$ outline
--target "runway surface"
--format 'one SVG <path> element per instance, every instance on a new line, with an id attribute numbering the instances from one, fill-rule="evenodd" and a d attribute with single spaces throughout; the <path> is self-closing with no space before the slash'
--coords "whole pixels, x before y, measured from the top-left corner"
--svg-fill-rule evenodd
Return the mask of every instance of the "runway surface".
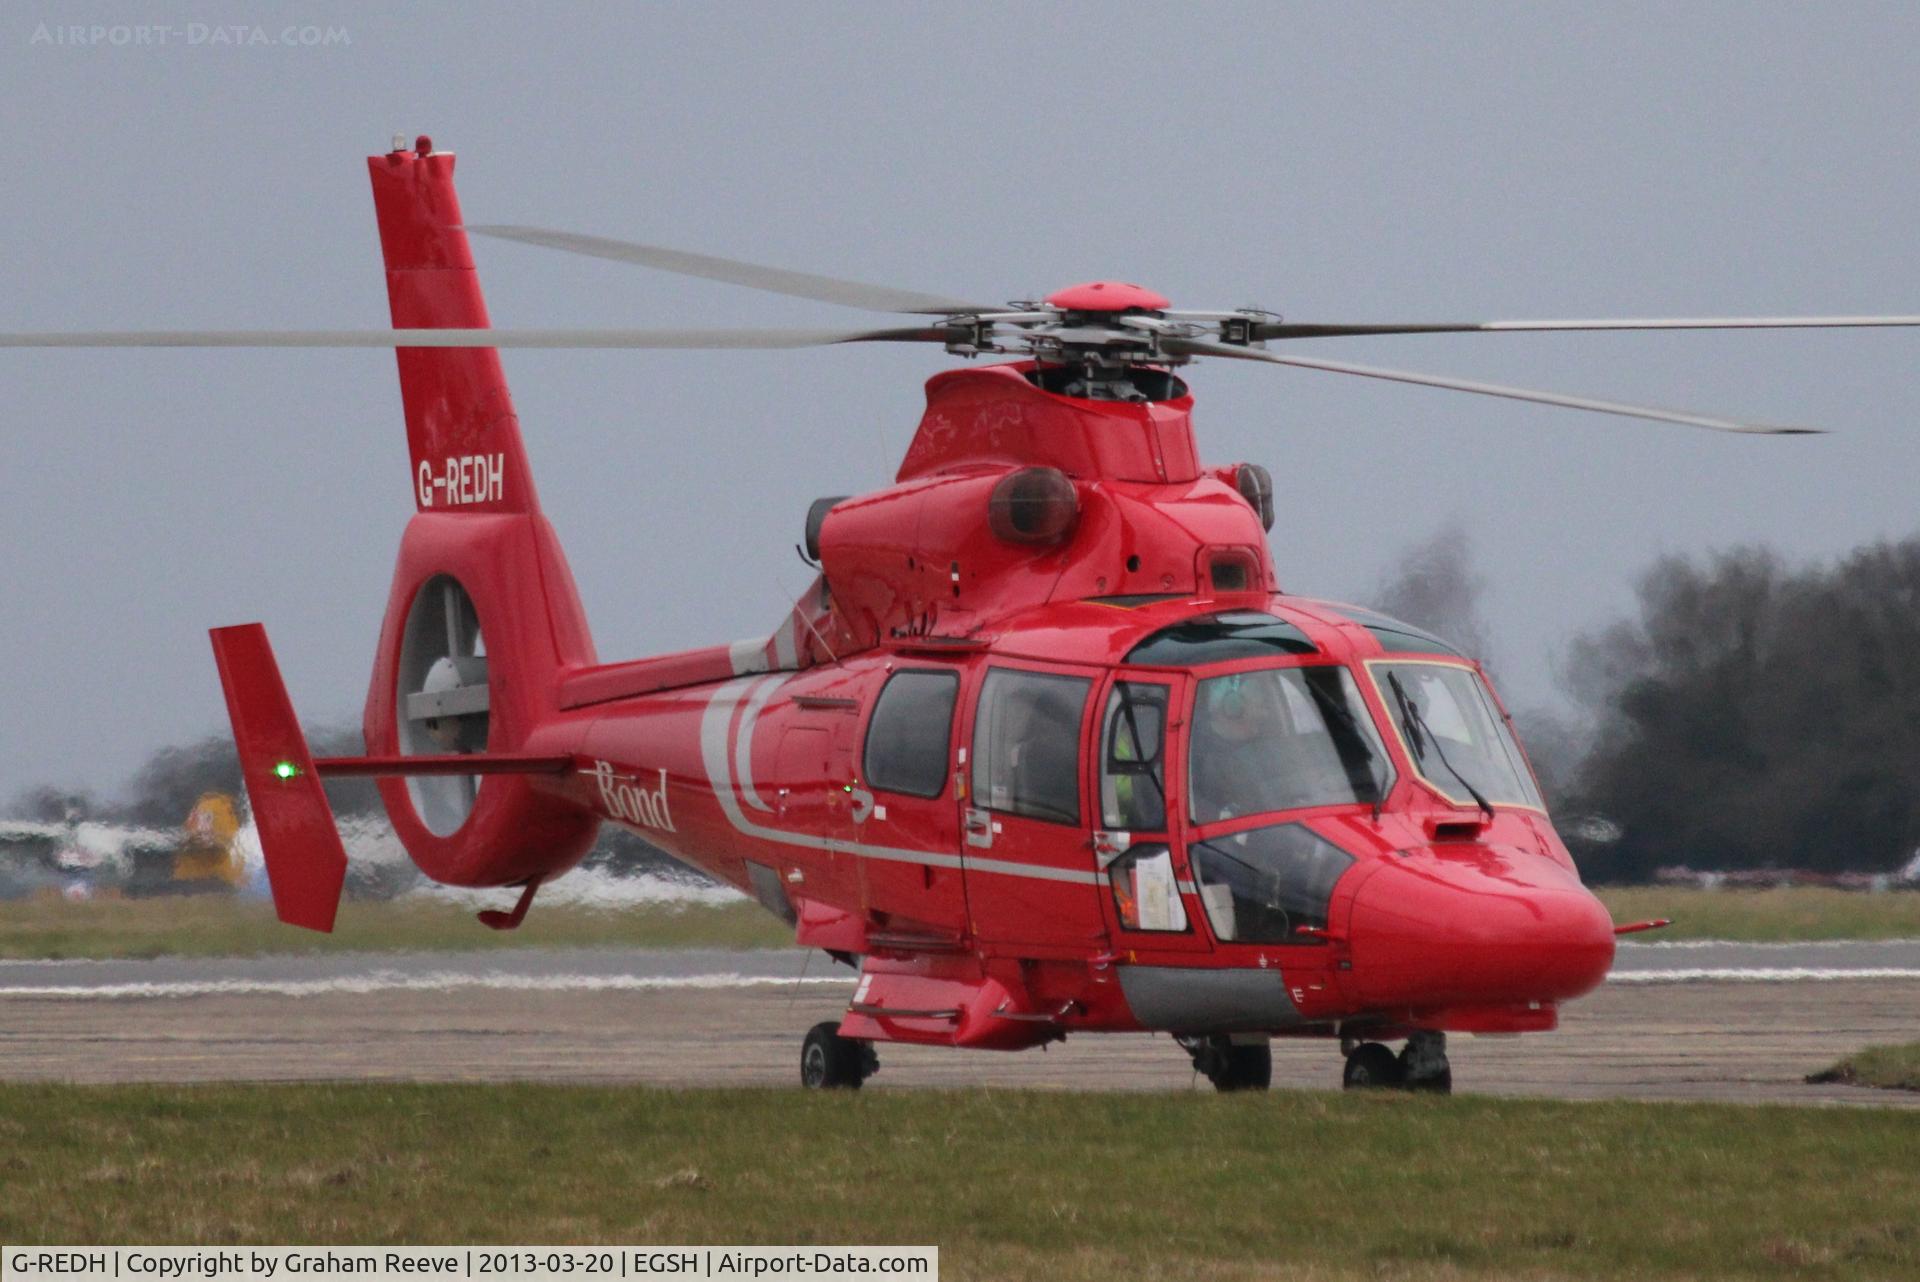
<path id="1" fill-rule="evenodd" d="M 839 1015 L 851 991 L 852 972 L 800 951 L 517 950 L 508 952 L 86 962 L 0 962 L 0 1079 L 92 1081 L 369 1080 L 634 1082 L 657 1085 L 790 1085 L 796 1080 L 799 1037 L 812 1023 Z M 1456 1090 L 1488 1094 L 1920 1106 L 1920 1095 L 1803 1083 L 1803 1076 L 1866 1044 L 1920 1038 L 1920 941 L 1828 944 L 1622 944 L 1613 978 L 1597 993 L 1563 1011 L 1560 1032 L 1522 1038 L 1450 1038 Z M 1048 1049 L 1012 1055 L 887 1046 L 871 1088 L 980 1085 L 1033 1088 L 1200 1089 L 1184 1054 L 1165 1037 L 1088 1035 Z M 1330 1042 L 1275 1042 L 1275 1087 L 1337 1086 L 1340 1056 Z"/>

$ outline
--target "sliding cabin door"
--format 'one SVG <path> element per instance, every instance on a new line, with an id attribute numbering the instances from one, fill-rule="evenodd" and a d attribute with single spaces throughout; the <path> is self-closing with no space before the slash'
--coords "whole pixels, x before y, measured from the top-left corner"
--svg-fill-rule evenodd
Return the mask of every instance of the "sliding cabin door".
<path id="1" fill-rule="evenodd" d="M 1100 906 L 1093 846 L 1086 749 L 1094 716 L 1095 671 L 1062 665 L 1006 664 L 988 665 L 976 688 L 966 717 L 961 846 L 968 905 L 976 937 L 982 944 L 1015 946 L 1023 956 L 1085 957 L 1105 950 L 1106 924 Z"/>

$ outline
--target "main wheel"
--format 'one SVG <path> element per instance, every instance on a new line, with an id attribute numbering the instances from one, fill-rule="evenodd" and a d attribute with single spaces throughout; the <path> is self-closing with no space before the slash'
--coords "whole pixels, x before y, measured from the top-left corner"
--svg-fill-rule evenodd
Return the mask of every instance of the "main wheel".
<path id="1" fill-rule="evenodd" d="M 1363 1089 L 1395 1088 L 1403 1085 L 1404 1077 L 1400 1060 L 1390 1048 L 1379 1042 L 1369 1042 L 1358 1046 L 1347 1058 L 1343 1078 L 1343 1087 L 1350 1090 Z"/>
<path id="2" fill-rule="evenodd" d="M 828 1021 L 815 1025 L 804 1038 L 801 1060 L 801 1080 L 807 1089 L 857 1089 L 878 1067 L 877 1056 L 868 1042 L 838 1036 L 836 1022 Z"/>
<path id="3" fill-rule="evenodd" d="M 1402 1082 L 1407 1090 L 1450 1095 L 1452 1086 L 1450 1064 L 1447 1056 L 1445 1034 L 1433 1031 L 1417 1031 L 1410 1036 L 1398 1059 Z"/>

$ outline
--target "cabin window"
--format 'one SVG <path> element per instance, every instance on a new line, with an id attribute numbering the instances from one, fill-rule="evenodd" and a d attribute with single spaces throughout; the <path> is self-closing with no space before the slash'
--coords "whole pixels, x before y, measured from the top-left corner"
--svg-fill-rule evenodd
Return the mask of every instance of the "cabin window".
<path id="1" fill-rule="evenodd" d="M 1133 847 L 1108 867 L 1108 878 L 1119 924 L 1126 930 L 1153 932 L 1182 932 L 1188 929 L 1187 913 L 1180 894 L 1169 848 L 1164 843 Z"/>
<path id="2" fill-rule="evenodd" d="M 1135 832 L 1158 832 L 1166 829 L 1165 759 L 1168 689 L 1165 685 L 1118 681 L 1108 698 L 1100 744 L 1102 826 L 1107 829 Z"/>
<path id="3" fill-rule="evenodd" d="M 1324 943 L 1331 892 L 1340 875 L 1355 862 L 1352 856 L 1298 824 L 1285 824 L 1239 832 L 1192 843 L 1188 852 L 1201 902 L 1217 938 L 1223 941 L 1312 945 Z"/>
<path id="4" fill-rule="evenodd" d="M 957 675 L 949 671 L 909 670 L 896 672 L 883 687 L 870 720 L 864 750 L 863 773 L 868 784 L 874 788 L 926 798 L 938 797 L 945 789 L 953 715 L 959 685 Z"/>
<path id="5" fill-rule="evenodd" d="M 972 787 L 975 806 L 1057 823 L 1079 823 L 1080 726 L 1091 683 L 1081 678 L 995 668 L 987 674 L 980 698 L 973 740 Z"/>

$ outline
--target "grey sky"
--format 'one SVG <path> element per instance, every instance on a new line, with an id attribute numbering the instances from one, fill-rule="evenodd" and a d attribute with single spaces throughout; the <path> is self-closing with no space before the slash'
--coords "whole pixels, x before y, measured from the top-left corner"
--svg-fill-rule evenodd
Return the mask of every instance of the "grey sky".
<path id="1" fill-rule="evenodd" d="M 0 21 L 0 221 L 12 243 L 0 274 L 0 329 L 382 325 L 385 297 L 363 158 L 401 130 L 457 151 L 467 216 L 609 234 L 935 292 L 1016 299 L 1106 275 L 1141 281 L 1188 307 L 1260 305 L 1304 321 L 1920 311 L 1920 12 L 1909 5 L 739 5 L 528 14 L 476 5 L 214 6 L 14 3 Z M 1277 478 L 1275 557 L 1289 591 L 1364 597 L 1401 551 L 1456 517 L 1473 538 L 1509 701 L 1553 701 L 1549 661 L 1569 634 L 1626 609 L 1634 576 L 1655 554 L 1762 540 L 1805 558 L 1920 529 L 1919 331 L 1725 334 L 1483 335 L 1299 343 L 1302 353 L 1835 429 L 1831 438 L 1749 439 L 1300 371 L 1206 362 L 1191 370 L 1203 456 L 1268 463 Z M 0 798 L 42 779 L 112 788 L 154 747 L 224 727 L 206 626 L 263 619 L 306 719 L 356 719 L 409 488 L 393 359 L 382 352 L 0 352 Z M 507 365 L 545 503 L 570 554 L 604 659 L 765 632 L 806 577 L 791 550 L 810 499 L 884 484 L 906 448 L 937 353 L 864 348 L 816 353 L 508 353 Z M 500 243 L 476 246 L 496 324 L 859 324 L 859 314 Z M 342 27 L 346 45 L 237 47 L 189 24 Z M 36 31 L 100 22 L 172 26 L 168 44 L 48 43 Z"/>

